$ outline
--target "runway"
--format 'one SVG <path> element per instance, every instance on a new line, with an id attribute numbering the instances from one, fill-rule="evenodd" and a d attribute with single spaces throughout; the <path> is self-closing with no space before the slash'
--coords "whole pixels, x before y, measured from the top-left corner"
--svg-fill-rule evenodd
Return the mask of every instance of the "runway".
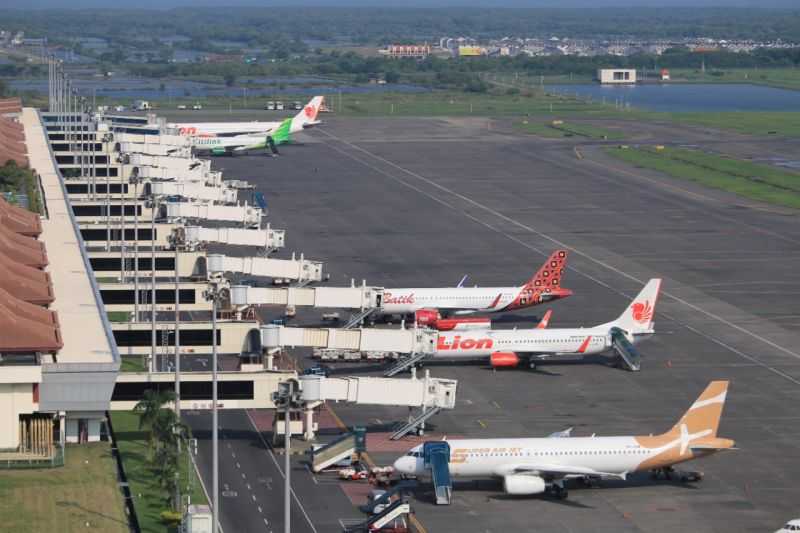
<path id="1" fill-rule="evenodd" d="M 551 306 L 500 317 L 503 327 L 532 327 L 547 308 L 554 309 L 551 327 L 590 326 L 614 319 L 648 278 L 664 277 L 663 291 L 656 310 L 656 337 L 641 346 L 644 357 L 642 372 L 634 374 L 613 368 L 609 358 L 551 363 L 534 372 L 520 370 L 496 372 L 479 365 L 430 365 L 433 375 L 459 379 L 458 409 L 433 418 L 436 434 L 472 437 L 541 436 L 572 426 L 575 435 L 652 433 L 668 429 L 712 379 L 732 380 L 719 435 L 735 439 L 740 449 L 689 465 L 705 471 L 704 482 L 685 486 L 636 477 L 629 482 L 604 482 L 599 489 L 573 490 L 567 503 L 537 497 L 511 498 L 503 495 L 499 481 L 458 482 L 451 507 L 434 506 L 428 486 L 411 503 L 427 531 L 672 531 L 763 530 L 774 529 L 797 513 L 800 418 L 792 408 L 800 397 L 800 349 L 797 269 L 800 264 L 800 226 L 795 215 L 618 162 L 587 145 L 577 160 L 573 142 L 555 142 L 517 135 L 487 121 L 432 119 L 333 119 L 304 136 L 306 143 L 281 148 L 281 157 L 252 156 L 215 159 L 227 178 L 247 179 L 268 197 L 272 227 L 287 229 L 287 248 L 325 262 L 333 285 L 344 285 L 352 278 L 385 287 L 454 286 L 465 273 L 477 285 L 509 285 L 527 280 L 553 248 L 570 250 L 569 268 L 562 284 L 576 294 Z M 335 407 L 345 423 L 378 428 L 407 414 L 404 409 Z M 691 142 L 720 144 L 726 137 L 691 129 Z M 375 461 L 389 463 L 398 453 L 376 453 Z M 301 501 L 314 497 L 298 491 Z"/>

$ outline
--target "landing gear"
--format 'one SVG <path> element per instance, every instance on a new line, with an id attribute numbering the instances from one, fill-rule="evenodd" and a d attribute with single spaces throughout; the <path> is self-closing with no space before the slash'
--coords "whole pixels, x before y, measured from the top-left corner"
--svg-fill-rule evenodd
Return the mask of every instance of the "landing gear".
<path id="1" fill-rule="evenodd" d="M 703 472 L 695 471 L 679 471 L 672 467 L 664 467 L 652 471 L 651 476 L 654 479 L 676 480 L 685 483 L 693 483 L 702 481 L 704 476 Z"/>
<path id="2" fill-rule="evenodd" d="M 529 369 L 532 370 L 536 370 L 537 366 L 536 361 L 532 358 L 530 359 L 529 360 Z"/>
<path id="3" fill-rule="evenodd" d="M 568 491 L 564 485 L 562 480 L 558 482 L 554 482 L 549 488 L 551 494 L 555 499 L 560 500 L 566 500 L 568 497 Z"/>

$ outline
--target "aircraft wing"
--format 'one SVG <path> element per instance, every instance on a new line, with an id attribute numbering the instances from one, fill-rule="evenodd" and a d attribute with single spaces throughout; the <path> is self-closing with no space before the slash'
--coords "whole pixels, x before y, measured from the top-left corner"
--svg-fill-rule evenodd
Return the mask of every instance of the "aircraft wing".
<path id="1" fill-rule="evenodd" d="M 626 473 L 614 473 L 598 471 L 591 468 L 571 465 L 565 465 L 541 463 L 521 463 L 521 464 L 501 466 L 495 473 L 499 476 L 503 476 L 517 474 L 523 474 L 538 475 L 544 477 L 560 478 L 582 476 L 612 477 L 622 479 L 626 479 Z"/>

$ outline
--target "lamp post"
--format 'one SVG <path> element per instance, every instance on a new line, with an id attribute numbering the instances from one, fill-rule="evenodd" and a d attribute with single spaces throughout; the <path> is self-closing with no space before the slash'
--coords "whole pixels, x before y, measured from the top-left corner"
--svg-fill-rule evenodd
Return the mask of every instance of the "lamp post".
<path id="1" fill-rule="evenodd" d="M 140 322 L 139 305 L 140 298 L 139 289 L 139 256 L 138 252 L 139 228 L 139 198 L 138 189 L 139 179 L 138 172 L 132 171 L 128 182 L 133 184 L 134 188 L 134 199 L 133 203 L 134 207 L 134 262 L 133 266 L 134 270 L 134 322 Z M 150 371 L 153 371 L 151 359 Z M 123 221 L 125 218 L 125 213 L 123 212 Z"/>
<path id="2" fill-rule="evenodd" d="M 284 476 L 284 533 L 290 533 L 291 505 L 291 483 L 290 479 L 291 465 L 290 453 L 291 449 L 291 413 L 293 409 L 297 409 L 300 405 L 299 394 L 299 384 L 293 378 L 279 384 L 278 391 L 273 393 L 272 398 L 277 410 L 283 409 L 285 414 L 285 440 L 284 451 L 285 455 Z"/>
<path id="3" fill-rule="evenodd" d="M 156 225 L 155 227 L 156 213 L 159 208 L 160 197 L 154 194 L 152 188 L 152 180 L 150 183 L 152 201 L 151 202 L 151 339 L 152 357 L 153 363 L 157 370 L 159 369 L 157 363 L 156 320 L 156 262 L 155 237 Z"/>
<path id="4" fill-rule="evenodd" d="M 219 508 L 219 473 L 218 432 L 218 381 L 217 368 L 218 364 L 217 345 L 217 328 L 216 317 L 218 305 L 221 295 L 221 285 L 223 280 L 213 277 L 209 282 L 209 288 L 205 291 L 204 295 L 207 300 L 212 302 L 212 533 L 218 533 L 220 517 Z"/>
<path id="5" fill-rule="evenodd" d="M 110 150 L 109 145 L 114 139 L 113 133 L 108 132 L 103 135 L 102 139 L 105 155 L 105 173 L 106 181 L 105 185 L 106 189 L 106 210 L 105 214 L 106 222 L 106 251 L 110 253 L 111 247 L 111 216 L 110 212 L 111 204 L 110 181 L 110 167 L 109 163 L 110 155 Z"/>
<path id="6" fill-rule="evenodd" d="M 176 227 L 171 234 L 170 239 L 174 252 L 174 263 L 175 273 L 174 277 L 175 287 L 174 291 L 175 299 L 175 330 L 174 334 L 175 364 L 175 410 L 177 418 L 180 419 L 180 377 L 181 365 L 180 336 L 180 285 L 179 262 L 179 247 L 184 246 L 180 236 L 180 228 Z"/>
<path id="7" fill-rule="evenodd" d="M 130 156 L 126 153 L 120 153 L 117 158 L 117 161 L 120 165 L 119 178 L 120 176 L 120 188 L 121 210 L 122 215 L 121 219 L 120 236 L 120 244 L 121 250 L 120 254 L 121 262 L 121 280 L 124 284 L 127 279 L 126 234 L 125 236 L 126 229 L 125 220 L 126 200 L 125 202 L 126 195 L 124 177 L 124 166 L 130 162 Z"/>

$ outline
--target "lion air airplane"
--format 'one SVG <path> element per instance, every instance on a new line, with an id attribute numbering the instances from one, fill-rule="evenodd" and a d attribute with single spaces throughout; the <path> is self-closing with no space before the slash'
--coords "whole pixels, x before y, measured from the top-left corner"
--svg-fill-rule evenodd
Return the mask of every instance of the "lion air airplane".
<path id="1" fill-rule="evenodd" d="M 649 471 L 671 474 L 674 465 L 709 455 L 719 451 L 734 449 L 734 440 L 716 437 L 729 383 L 725 381 L 713 381 L 689 409 L 669 431 L 659 435 L 608 437 L 570 437 L 568 431 L 557 432 L 546 438 L 479 439 L 446 441 L 449 446 L 449 471 L 451 476 L 502 478 L 505 493 L 512 495 L 534 495 L 548 491 L 560 499 L 568 497 L 564 481 L 571 478 L 590 479 L 614 478 L 625 480 L 630 473 Z M 422 475 L 426 473 L 424 453 L 425 443 L 415 447 L 394 462 L 396 472 L 408 475 Z"/>
<path id="2" fill-rule="evenodd" d="M 419 326 L 433 325 L 440 320 L 442 314 L 463 315 L 475 313 L 491 313 L 521 309 L 567 297 L 573 292 L 560 286 L 567 260 L 567 250 L 557 250 L 552 254 L 531 279 L 521 286 L 511 287 L 473 287 L 384 289 L 382 303 L 378 313 L 382 315 L 400 315 L 415 314 L 416 322 Z"/>
<path id="3" fill-rule="evenodd" d="M 517 367 L 523 358 L 527 358 L 531 367 L 535 366 L 536 360 L 559 355 L 587 355 L 601 353 L 613 348 L 630 370 L 639 370 L 640 356 L 632 345 L 654 334 L 654 314 L 661 283 L 661 279 L 651 279 L 621 315 L 614 321 L 588 328 L 547 329 L 546 324 L 530 329 L 509 329 L 503 330 L 456 328 L 440 333 L 433 358 L 450 360 L 488 358 L 493 367 Z"/>
<path id="4" fill-rule="evenodd" d="M 196 137 L 217 137 L 247 135 L 259 134 L 261 136 L 272 134 L 282 125 L 284 121 L 272 122 L 264 122 L 252 121 L 250 122 L 217 122 L 195 123 L 169 123 L 167 127 L 177 129 L 180 135 Z M 289 132 L 296 133 L 304 129 L 312 127 L 321 123 L 317 118 L 320 108 L 324 103 L 324 96 L 315 96 L 291 121 Z"/>

